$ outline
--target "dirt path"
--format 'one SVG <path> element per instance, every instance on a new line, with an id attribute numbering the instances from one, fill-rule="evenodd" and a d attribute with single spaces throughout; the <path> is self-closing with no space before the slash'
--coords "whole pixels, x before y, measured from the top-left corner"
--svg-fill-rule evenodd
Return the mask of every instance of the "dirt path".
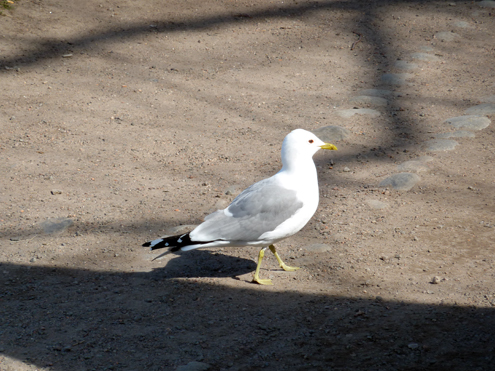
<path id="1" fill-rule="evenodd" d="M 492 370 L 495 359 L 494 186 L 495 172 L 493 168 L 495 101 L 495 10 L 490 2 L 431 1 L 98 1 L 20 0 L 0 18 L 0 148 L 3 189 L 0 195 L 0 370 L 177 370 L 262 370 Z M 316 130 L 331 125 L 349 130 L 347 138 L 335 142 L 340 151 L 316 153 L 321 199 L 316 215 L 301 232 L 277 246 L 285 260 L 304 269 L 294 272 L 281 272 L 272 256 L 267 257 L 262 274 L 275 282 L 271 288 L 250 284 L 258 251 L 254 248 L 201 250 L 152 262 L 153 255 L 140 246 L 149 239 L 200 223 L 206 214 L 226 206 L 243 188 L 279 170 L 281 140 L 294 128 Z M 455 127 L 445 121 L 481 104 L 479 115 L 491 120 L 484 128 Z M 415 185 L 408 191 L 379 186 L 383 180 L 403 172 L 414 174 Z M 452 150 L 435 150 L 434 145 L 453 146 Z"/>

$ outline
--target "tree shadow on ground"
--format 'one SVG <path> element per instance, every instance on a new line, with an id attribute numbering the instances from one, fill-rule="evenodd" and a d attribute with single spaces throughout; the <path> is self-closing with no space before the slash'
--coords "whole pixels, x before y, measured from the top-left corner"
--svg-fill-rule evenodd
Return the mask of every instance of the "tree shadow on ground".
<path id="1" fill-rule="evenodd" d="M 354 21 L 350 23 L 341 31 L 353 36 L 360 35 L 359 42 L 368 46 L 367 51 L 356 55 L 367 68 L 368 73 L 372 75 L 374 80 L 370 87 L 385 87 L 380 80 L 381 74 L 378 70 L 388 68 L 405 51 L 390 47 L 386 41 L 394 35 L 388 34 L 384 27 L 380 27 L 380 20 L 385 10 L 396 5 L 413 6 L 420 5 L 429 7 L 426 11 L 434 11 L 438 14 L 449 15 L 454 13 L 455 7 L 443 6 L 422 0 L 377 0 L 372 2 L 366 1 L 323 1 L 291 4 L 269 5 L 244 13 L 236 13 L 228 10 L 220 14 L 201 16 L 190 16 L 179 22 L 163 19 L 159 19 L 151 25 L 149 21 L 139 23 L 135 22 L 116 22 L 100 30 L 89 30 L 84 34 L 65 40 L 43 39 L 37 44 L 19 37 L 19 43 L 27 45 L 22 54 L 3 58 L 0 67 L 26 66 L 38 65 L 55 58 L 60 58 L 62 52 L 68 44 L 74 53 L 90 45 L 94 47 L 130 40 L 135 37 L 151 33 L 166 34 L 188 31 L 205 31 L 217 27 L 234 27 L 241 22 L 253 23 L 268 19 L 299 19 L 326 11 L 343 11 L 352 13 Z M 369 148 L 362 149 L 363 153 L 371 153 L 371 149 L 380 144 L 382 149 L 401 152 L 410 150 L 429 137 L 411 113 L 403 110 L 401 106 L 401 98 L 390 97 L 388 106 L 383 109 L 387 113 L 379 120 L 383 129 L 379 136 L 384 137 L 381 141 L 374 138 L 369 141 Z M 458 103 L 448 98 L 434 99 L 423 95 L 415 98 L 407 97 L 402 99 L 415 106 L 427 103 L 453 107 Z M 354 157 L 355 153 L 342 157 L 337 153 L 339 161 L 345 162 Z M 372 157 L 373 161 L 390 161 L 387 157 L 376 158 Z M 7 73 L 11 71 L 1 67 L 0 72 Z M 392 90 L 398 90 L 399 86 L 388 86 Z M 407 136 L 407 140 L 400 140 L 401 136 Z M 180 89 L 189 90 L 184 85 Z M 226 110 L 230 108 L 220 107 Z"/>
<path id="2" fill-rule="evenodd" d="M 270 6 L 247 13 L 238 14 L 230 12 L 204 17 L 192 17 L 188 20 L 177 22 L 165 20 L 159 20 L 152 25 L 148 22 L 140 23 L 124 22 L 118 25 L 112 25 L 100 31 L 89 30 L 86 34 L 63 41 L 74 50 L 92 44 L 108 43 L 123 37 L 130 38 L 151 32 L 168 33 L 204 30 L 217 26 L 236 24 L 240 21 L 252 22 L 270 18 L 288 18 L 299 17 L 323 10 L 344 10 L 362 12 L 365 21 L 368 25 L 364 31 L 370 39 L 379 40 L 379 33 L 369 24 L 373 17 L 373 10 L 382 7 L 399 3 L 416 4 L 425 4 L 429 1 L 421 0 L 378 0 L 371 3 L 367 1 L 325 1 L 304 3 L 299 5 Z M 31 50 L 26 50 L 20 55 L 8 58 L 4 58 L 0 67 L 8 67 L 22 65 L 27 66 L 41 63 L 42 61 L 60 57 L 61 41 L 57 39 L 53 40 L 47 40 L 35 44 L 30 40 L 19 37 L 19 41 L 31 45 Z M 9 72 L 2 68 L 0 72 Z M 444 9 L 448 13 L 448 6 Z"/>
<path id="3" fill-rule="evenodd" d="M 5 357 L 0 358 L 0 366 L 19 361 L 52 370 L 171 370 L 181 364 L 196 360 L 210 364 L 213 370 L 329 370 L 490 370 L 494 362 L 495 310 L 487 309 L 386 301 L 380 298 L 367 300 L 321 293 L 278 292 L 255 285 L 237 289 L 199 282 L 193 279 L 180 279 L 185 272 L 149 273 L 108 272 L 10 264 L 1 264 L 1 299 L 0 350 Z"/>

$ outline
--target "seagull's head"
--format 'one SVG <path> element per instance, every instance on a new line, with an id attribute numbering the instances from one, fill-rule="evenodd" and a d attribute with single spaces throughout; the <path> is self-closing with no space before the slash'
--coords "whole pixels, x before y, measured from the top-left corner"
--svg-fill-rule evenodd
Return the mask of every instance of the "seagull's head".
<path id="1" fill-rule="evenodd" d="M 314 134 L 308 131 L 301 129 L 296 129 L 290 133 L 286 136 L 283 142 L 282 149 L 282 157 L 292 157 L 293 155 L 300 156 L 307 156 L 312 157 L 317 151 L 321 149 L 332 150 L 337 150 L 336 146 L 330 143 L 326 143 L 321 140 Z"/>

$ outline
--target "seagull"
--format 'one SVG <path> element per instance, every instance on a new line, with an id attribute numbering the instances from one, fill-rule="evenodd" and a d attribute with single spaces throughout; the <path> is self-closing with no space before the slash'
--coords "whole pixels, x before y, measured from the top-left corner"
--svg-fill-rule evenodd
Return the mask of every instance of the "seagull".
<path id="1" fill-rule="evenodd" d="M 312 158 L 319 149 L 338 150 L 333 144 L 323 142 L 311 132 L 301 129 L 296 129 L 288 134 L 283 141 L 281 153 L 282 169 L 271 177 L 260 181 L 250 186 L 237 196 L 228 207 L 206 216 L 204 222 L 188 233 L 156 239 L 143 244 L 144 247 L 149 247 L 153 250 L 167 248 L 166 252 L 153 259 L 157 259 L 170 252 L 185 251 L 207 247 L 234 247 L 253 246 L 262 247 L 259 253 L 257 265 L 252 282 L 264 285 L 273 285 L 271 279 L 261 279 L 259 275 L 262 260 L 267 249 L 274 254 L 281 268 L 286 271 L 294 271 L 300 268 L 286 265 L 277 252 L 274 244 L 300 231 L 308 222 L 316 211 L 319 201 L 319 191 L 316 167 Z"/>

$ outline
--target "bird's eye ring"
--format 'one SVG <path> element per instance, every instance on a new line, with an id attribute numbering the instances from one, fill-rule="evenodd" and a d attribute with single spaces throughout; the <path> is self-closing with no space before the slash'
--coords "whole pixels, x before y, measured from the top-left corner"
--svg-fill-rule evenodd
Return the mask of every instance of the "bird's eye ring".
<path id="1" fill-rule="evenodd" d="M 315 140 L 311 139 L 310 138 L 309 143 L 314 143 L 314 141 Z"/>

